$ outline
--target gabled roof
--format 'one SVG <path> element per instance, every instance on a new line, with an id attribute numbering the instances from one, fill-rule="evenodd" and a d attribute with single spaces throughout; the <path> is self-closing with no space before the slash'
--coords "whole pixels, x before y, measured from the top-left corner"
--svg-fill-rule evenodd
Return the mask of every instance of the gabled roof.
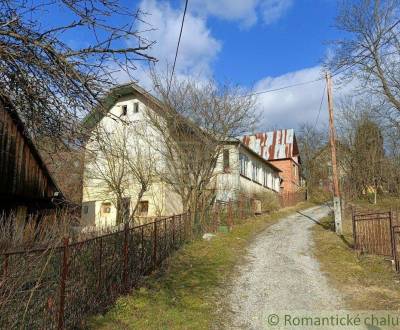
<path id="1" fill-rule="evenodd" d="M 269 132 L 262 133 L 258 133 L 254 135 L 247 135 L 240 138 L 243 143 L 262 157 L 267 160 L 276 160 L 292 158 L 300 155 L 294 131 L 294 129 L 283 129 Z"/>
<path id="2" fill-rule="evenodd" d="M 103 99 L 101 105 L 91 111 L 82 121 L 83 126 L 90 130 L 94 128 L 110 110 L 120 98 L 136 94 L 141 96 L 145 98 L 154 105 L 158 108 L 162 108 L 162 102 L 157 98 L 147 91 L 135 83 L 131 82 L 126 84 L 119 85 L 111 89 Z"/>

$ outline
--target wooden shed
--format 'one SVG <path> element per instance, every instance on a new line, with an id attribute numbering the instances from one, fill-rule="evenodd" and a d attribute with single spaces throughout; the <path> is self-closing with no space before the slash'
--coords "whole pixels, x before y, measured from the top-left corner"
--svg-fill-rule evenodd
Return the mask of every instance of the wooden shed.
<path id="1" fill-rule="evenodd" d="M 18 212 L 29 213 L 51 208 L 55 208 L 55 200 L 62 200 L 62 195 L 50 174 L 39 153 L 24 127 L 24 124 L 9 101 L 0 97 L 0 212 L 4 211 L 15 210 Z"/>

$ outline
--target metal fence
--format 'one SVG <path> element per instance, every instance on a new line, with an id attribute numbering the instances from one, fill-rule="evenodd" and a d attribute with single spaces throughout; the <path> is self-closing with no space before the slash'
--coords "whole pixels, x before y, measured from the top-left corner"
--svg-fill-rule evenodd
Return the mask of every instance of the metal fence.
<path id="1" fill-rule="evenodd" d="M 189 215 L 183 214 L 158 220 L 151 223 L 131 228 L 127 226 L 123 230 L 77 243 L 70 243 L 67 237 L 63 245 L 55 248 L 7 253 L 0 256 L 2 268 L 0 283 L 0 329 L 26 328 L 30 329 L 73 328 L 80 327 L 85 315 L 103 312 L 120 294 L 125 293 L 139 282 L 140 278 L 154 270 L 167 256 L 191 236 L 191 219 Z"/>
<path id="2" fill-rule="evenodd" d="M 382 212 L 371 212 L 373 211 L 359 212 L 353 211 L 352 218 L 354 248 L 359 251 L 366 252 L 378 255 L 389 256 L 393 256 L 393 238 L 392 229 L 394 225 L 394 217 L 392 211 Z"/>
<path id="3" fill-rule="evenodd" d="M 240 221 L 254 215 L 255 209 L 254 199 L 243 198 L 239 200 L 226 202 L 218 201 L 211 206 L 193 216 L 183 214 L 156 220 L 150 223 L 134 227 L 125 226 L 124 229 L 75 243 L 65 238 L 62 246 L 4 253 L 0 255 L 0 329 L 24 328 L 31 329 L 75 328 L 83 326 L 82 321 L 88 315 L 104 312 L 116 298 L 138 284 L 141 278 L 157 268 L 172 252 L 192 237 L 196 220 L 204 226 L 197 233 L 218 231 L 222 226 L 228 230 Z M 294 198 L 284 199 L 282 203 L 295 203 L 298 199 Z"/>
<path id="4" fill-rule="evenodd" d="M 400 224 L 397 216 L 398 212 L 388 211 L 384 212 L 370 211 L 357 212 L 353 210 L 352 215 L 353 236 L 354 244 L 354 248 L 359 251 L 390 257 L 393 259 L 396 271 L 400 273 Z"/>
<path id="5" fill-rule="evenodd" d="M 284 192 L 280 194 L 279 195 L 279 202 L 281 207 L 288 207 L 293 206 L 299 203 L 307 200 L 307 192 L 305 191 L 303 192 Z"/>

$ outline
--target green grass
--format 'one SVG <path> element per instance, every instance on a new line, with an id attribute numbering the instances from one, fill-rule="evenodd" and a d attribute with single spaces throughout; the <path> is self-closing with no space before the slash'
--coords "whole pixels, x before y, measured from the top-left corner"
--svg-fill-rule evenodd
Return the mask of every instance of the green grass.
<path id="1" fill-rule="evenodd" d="M 382 196 L 378 195 L 377 201 L 377 205 L 372 203 L 367 199 L 361 199 L 353 201 L 351 202 L 354 204 L 362 208 L 374 210 L 378 209 L 379 210 L 389 210 L 391 209 L 396 210 L 394 209 L 400 210 L 400 198 L 398 197 Z"/>
<path id="2" fill-rule="evenodd" d="M 306 203 L 302 203 L 296 207 L 290 208 L 268 215 L 252 218 L 243 223 L 238 225 L 228 234 L 219 234 L 210 241 L 196 240 L 186 245 L 172 256 L 160 271 L 147 278 L 144 285 L 127 296 L 119 298 L 109 312 L 104 315 L 95 316 L 89 320 L 89 328 L 104 329 L 199 329 L 220 328 L 229 321 L 225 317 L 228 313 L 224 312 L 226 308 L 224 296 L 226 292 L 226 284 L 233 272 L 235 266 L 245 253 L 245 248 L 253 236 L 279 220 L 279 218 L 311 205 Z"/>
<path id="3" fill-rule="evenodd" d="M 332 231 L 328 230 L 329 223 L 333 221 L 332 217 L 328 217 L 322 220 L 323 226 L 315 226 L 313 229 L 313 236 L 315 244 L 314 249 L 314 254 L 319 261 L 323 272 L 325 272 L 331 282 L 344 296 L 347 308 L 351 310 L 400 310 L 400 278 L 393 270 L 391 266 L 391 262 L 381 257 L 369 255 L 358 255 L 347 245 L 352 243 L 350 236 L 344 236 L 347 243 L 339 237 Z"/>

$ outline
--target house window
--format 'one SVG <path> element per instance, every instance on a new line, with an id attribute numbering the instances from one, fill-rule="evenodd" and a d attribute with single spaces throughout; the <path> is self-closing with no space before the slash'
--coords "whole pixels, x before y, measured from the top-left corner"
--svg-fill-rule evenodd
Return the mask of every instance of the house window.
<path id="1" fill-rule="evenodd" d="M 259 180 L 259 168 L 257 164 L 255 163 L 253 163 L 252 170 L 252 180 L 256 182 L 260 181 Z"/>
<path id="2" fill-rule="evenodd" d="M 138 212 L 139 216 L 147 216 L 148 214 L 148 209 L 149 205 L 148 201 L 140 201 L 138 207 Z"/>
<path id="3" fill-rule="evenodd" d="M 108 214 L 112 213 L 111 212 L 111 203 L 107 202 L 106 203 L 102 203 L 101 206 L 101 215 Z"/>
<path id="4" fill-rule="evenodd" d="M 127 114 L 127 105 L 122 105 L 121 117 L 122 116 L 126 116 Z"/>
<path id="5" fill-rule="evenodd" d="M 268 173 L 267 169 L 264 168 L 263 171 L 263 183 L 264 187 L 268 187 Z"/>
<path id="6" fill-rule="evenodd" d="M 136 102 L 134 104 L 134 113 L 138 113 L 139 111 L 139 104 L 140 103 Z"/>
<path id="7" fill-rule="evenodd" d="M 240 174 L 247 177 L 247 171 L 248 157 L 246 155 L 242 154 L 239 155 L 240 167 Z"/>
<path id="8" fill-rule="evenodd" d="M 224 149 L 223 152 L 223 168 L 224 172 L 228 172 L 230 168 L 230 162 L 229 160 L 230 154 L 228 149 Z"/>
<path id="9" fill-rule="evenodd" d="M 90 208 L 86 205 L 84 206 L 83 207 L 83 212 L 84 214 L 88 214 L 88 209 Z"/>

